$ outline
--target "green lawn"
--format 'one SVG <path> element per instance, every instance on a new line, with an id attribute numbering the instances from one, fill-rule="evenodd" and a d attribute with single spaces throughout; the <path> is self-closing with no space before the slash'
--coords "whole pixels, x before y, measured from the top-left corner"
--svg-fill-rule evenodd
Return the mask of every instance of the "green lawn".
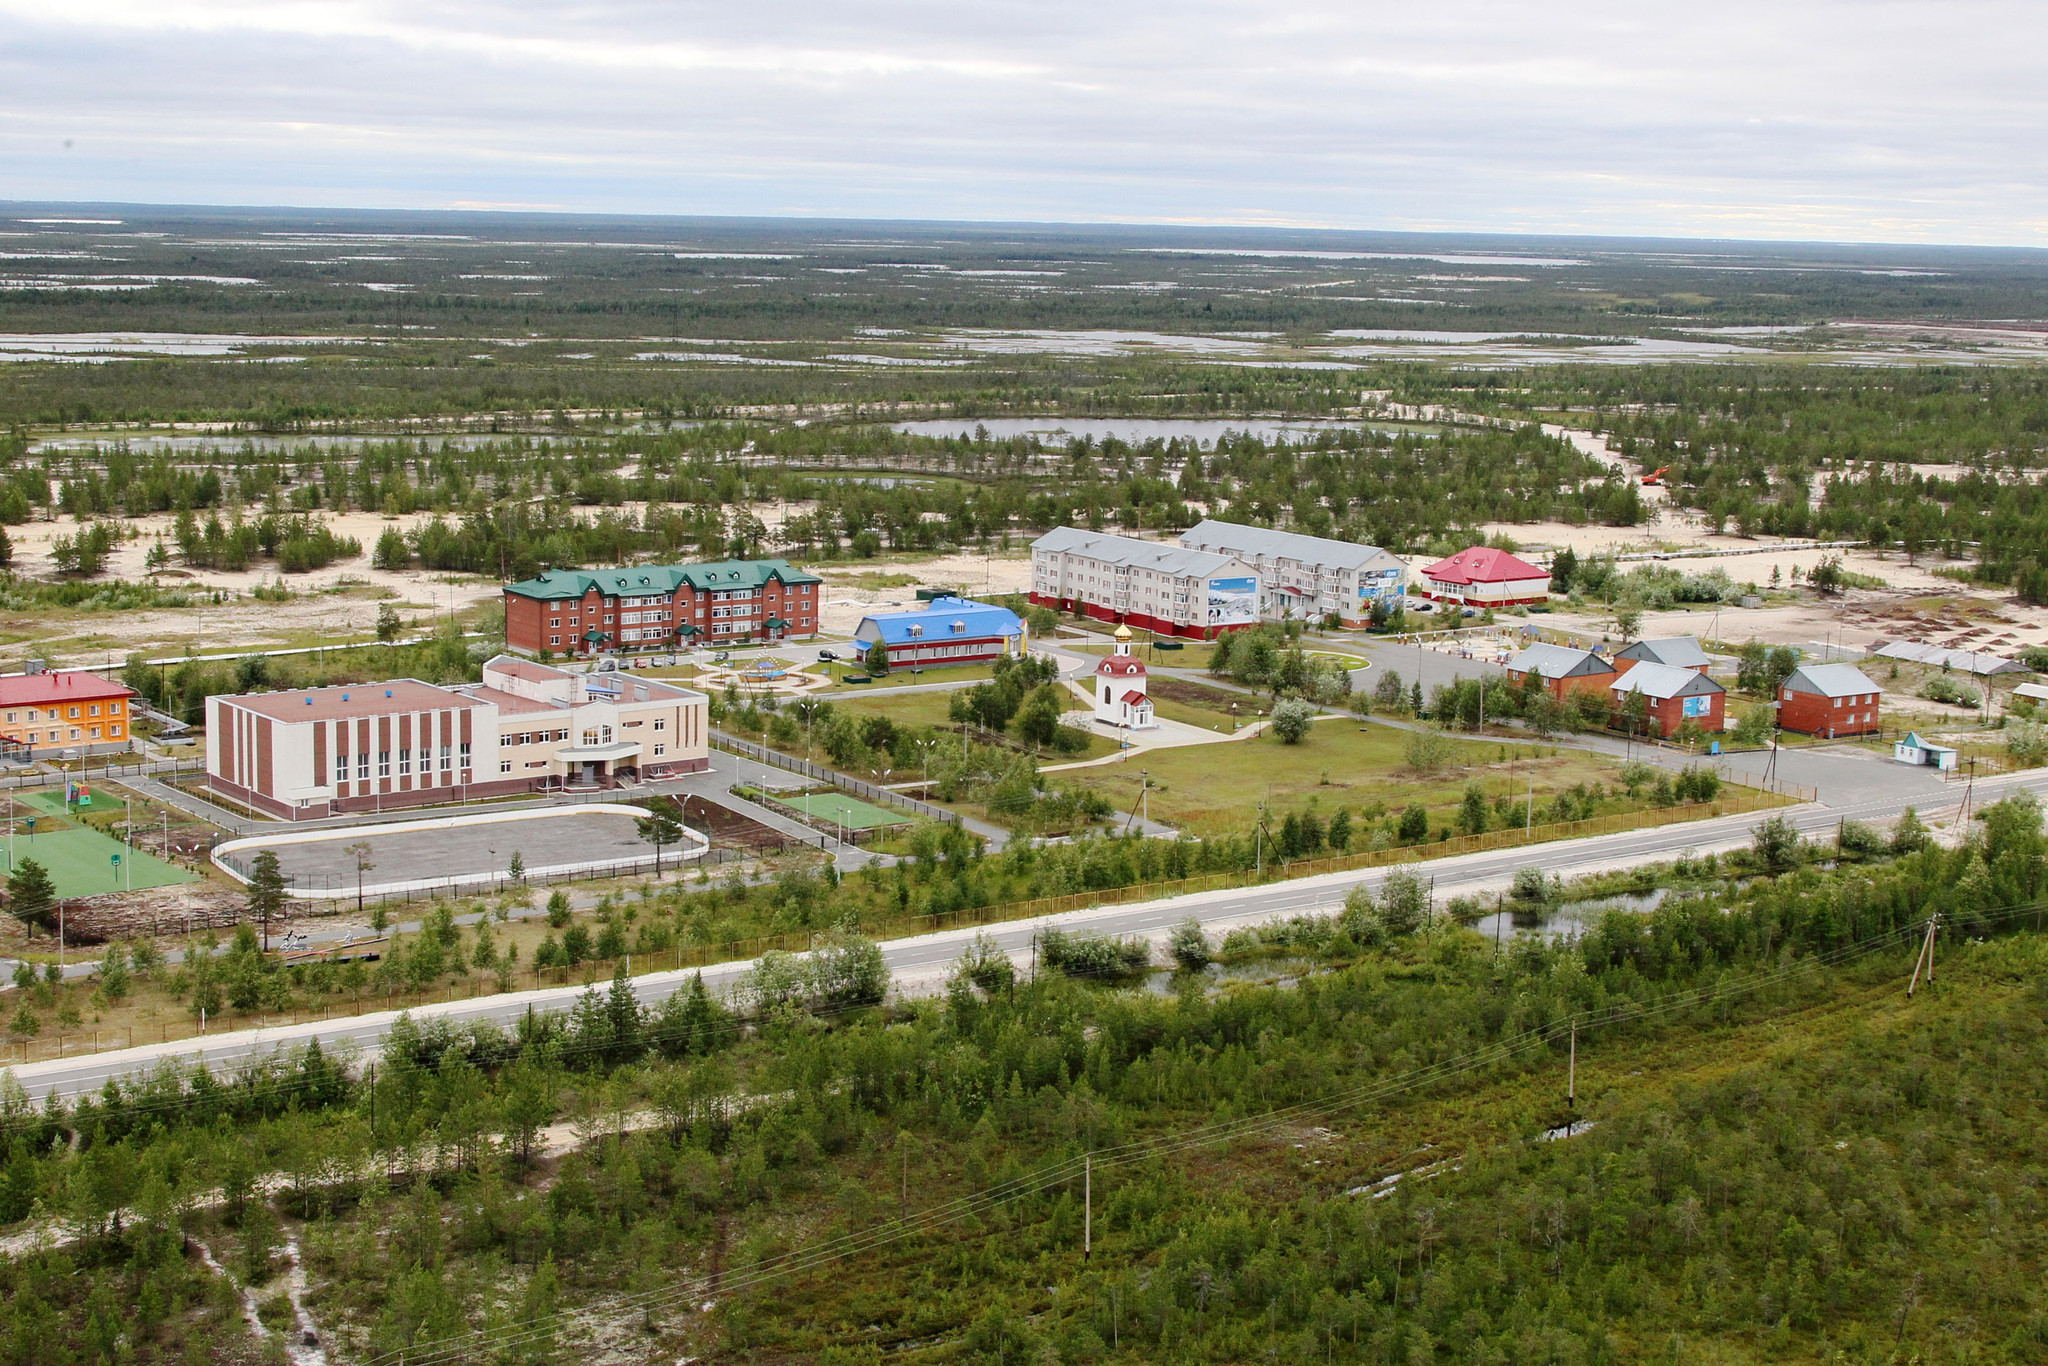
<path id="1" fill-rule="evenodd" d="M 1094 788 L 1120 810 L 1128 809 L 1139 790 L 1141 768 L 1149 771 L 1153 783 L 1149 812 L 1155 820 L 1204 836 L 1244 832 L 1254 823 L 1259 802 L 1266 802 L 1275 819 L 1315 798 L 1325 818 L 1341 806 L 1354 810 L 1375 801 L 1394 812 L 1418 802 L 1429 810 L 1433 826 L 1446 824 L 1455 812 L 1467 781 L 1478 780 L 1490 798 L 1505 791 L 1526 800 L 1533 746 L 1487 741 L 1457 742 L 1455 765 L 1432 777 L 1417 776 L 1404 763 L 1406 732 L 1345 718 L 1318 721 L 1301 745 L 1288 746 L 1271 737 L 1153 751 L 1119 765 L 1059 773 L 1057 779 Z M 1578 751 L 1533 760 L 1536 799 L 1579 782 L 1614 784 L 1615 766 Z M 1512 768 L 1503 753 L 1521 756 Z"/>
<path id="2" fill-rule="evenodd" d="M 193 882 L 197 877 L 98 832 L 80 827 L 45 832 L 39 829 L 33 839 L 19 829 L 12 840 L 14 861 L 33 858 L 49 871 L 59 897 L 78 897 L 104 894 L 129 888 L 142 889 Z M 110 857 L 119 853 L 123 864 L 118 878 Z"/>
<path id="3" fill-rule="evenodd" d="M 894 667 L 884 676 L 874 677 L 872 683 L 850 685 L 837 682 L 833 692 L 857 693 L 879 688 L 897 688 L 944 683 L 984 681 L 992 677 L 992 665 L 988 663 L 939 666 L 915 666 L 903 665 Z M 842 679 L 846 673 L 865 674 L 867 669 L 856 663 L 839 663 L 826 666 L 808 666 L 814 672 L 828 672 L 836 680 Z"/>
<path id="4" fill-rule="evenodd" d="M 838 791 L 812 794 L 781 796 L 774 799 L 817 820 L 841 824 L 851 829 L 868 829 L 905 823 L 909 818 L 905 815 L 898 815 Z"/>

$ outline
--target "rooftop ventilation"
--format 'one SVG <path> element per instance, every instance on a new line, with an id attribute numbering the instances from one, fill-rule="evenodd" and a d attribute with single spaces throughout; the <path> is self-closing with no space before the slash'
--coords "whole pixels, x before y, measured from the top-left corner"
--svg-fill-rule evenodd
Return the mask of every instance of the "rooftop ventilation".
<path id="1" fill-rule="evenodd" d="M 388 699 L 394 696 L 394 690 L 387 688 L 384 694 Z"/>

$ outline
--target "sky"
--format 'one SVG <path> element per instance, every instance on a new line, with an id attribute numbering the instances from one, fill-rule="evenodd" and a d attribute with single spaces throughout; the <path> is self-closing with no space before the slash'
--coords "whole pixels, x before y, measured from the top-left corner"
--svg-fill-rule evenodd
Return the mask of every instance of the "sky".
<path id="1" fill-rule="evenodd" d="M 1276 0 L 880 0 L 635 3 L 624 0 L 0 0 L 0 196 L 5 199 L 1075 222 L 1130 222 L 2048 245 L 2048 6 L 1999 0 L 1556 0 L 1546 5 L 1469 0 Z"/>

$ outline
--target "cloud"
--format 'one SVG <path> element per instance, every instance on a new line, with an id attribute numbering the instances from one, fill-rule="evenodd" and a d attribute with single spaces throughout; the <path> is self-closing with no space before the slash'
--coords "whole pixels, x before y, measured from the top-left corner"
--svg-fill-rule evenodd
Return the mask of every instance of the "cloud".
<path id="1" fill-rule="evenodd" d="M 2043 243 L 2048 216 L 2042 52 L 2048 10 L 2001 0 L 1852 0 L 1518 4 L 1455 0 L 1437 4 L 1232 2 L 848 3 L 466 3 L 462 0 L 161 0 L 0 0 L 0 147 L 12 197 L 376 205 L 543 204 L 612 211 L 996 219 L 1283 223 L 1341 226 Z"/>

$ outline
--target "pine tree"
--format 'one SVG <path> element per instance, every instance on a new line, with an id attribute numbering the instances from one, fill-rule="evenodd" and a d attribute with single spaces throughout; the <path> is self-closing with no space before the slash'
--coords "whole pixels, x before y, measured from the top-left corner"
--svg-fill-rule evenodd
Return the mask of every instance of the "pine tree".
<path id="1" fill-rule="evenodd" d="M 616 966 L 604 1011 L 608 1037 L 608 1053 L 610 1061 L 616 1064 L 634 1060 L 640 1053 L 642 1020 L 640 1007 L 624 962 Z"/>
<path id="2" fill-rule="evenodd" d="M 268 952 L 268 937 L 271 920 L 284 917 L 286 884 L 275 849 L 262 849 L 252 862 L 250 878 L 247 888 L 246 914 L 262 926 L 263 952 Z"/>
<path id="3" fill-rule="evenodd" d="M 39 926 L 48 930 L 52 921 L 56 899 L 54 884 L 46 869 L 33 858 L 24 857 L 7 879 L 7 892 L 10 912 L 32 931 Z"/>

